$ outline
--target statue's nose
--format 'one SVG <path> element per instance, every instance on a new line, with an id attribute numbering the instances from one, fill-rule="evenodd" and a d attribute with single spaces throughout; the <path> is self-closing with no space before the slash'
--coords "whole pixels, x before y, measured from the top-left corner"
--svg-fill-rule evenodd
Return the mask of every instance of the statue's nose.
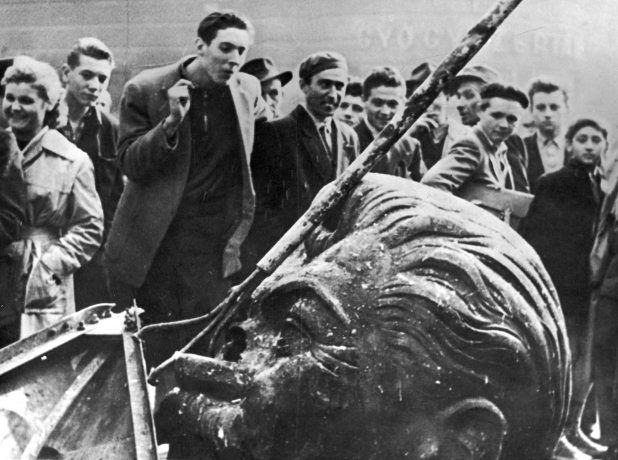
<path id="1" fill-rule="evenodd" d="M 235 363 L 193 354 L 181 353 L 176 356 L 175 363 L 175 373 L 179 386 L 186 391 L 199 391 L 217 399 L 231 401 L 244 396 L 250 381 L 249 375 L 243 367 Z"/>

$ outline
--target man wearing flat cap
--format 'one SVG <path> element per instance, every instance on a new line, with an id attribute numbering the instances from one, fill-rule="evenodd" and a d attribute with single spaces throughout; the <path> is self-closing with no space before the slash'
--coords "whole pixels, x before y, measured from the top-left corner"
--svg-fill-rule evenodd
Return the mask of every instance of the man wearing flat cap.
<path id="1" fill-rule="evenodd" d="M 280 119 L 268 122 L 256 130 L 256 142 L 251 166 L 255 181 L 257 201 L 256 218 L 247 242 L 255 256 L 258 260 L 307 209 L 319 190 L 338 176 L 359 153 L 358 139 L 352 127 L 332 117 L 343 99 L 348 81 L 348 67 L 344 57 L 334 52 L 316 52 L 302 61 L 299 68 L 299 83 L 305 100 L 288 115 Z"/>
<path id="2" fill-rule="evenodd" d="M 279 118 L 281 114 L 280 109 L 283 91 L 283 87 L 292 79 L 292 71 L 279 72 L 273 60 L 267 57 L 256 58 L 246 62 L 240 69 L 240 71 L 254 76 L 260 81 L 262 98 L 265 100 L 272 113 L 272 119 Z"/>

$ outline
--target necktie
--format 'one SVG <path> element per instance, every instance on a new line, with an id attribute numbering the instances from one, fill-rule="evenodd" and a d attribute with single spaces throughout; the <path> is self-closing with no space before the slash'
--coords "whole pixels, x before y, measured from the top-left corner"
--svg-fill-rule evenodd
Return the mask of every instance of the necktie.
<path id="1" fill-rule="evenodd" d="M 327 126 L 327 124 L 324 124 L 319 127 L 319 132 L 322 139 L 322 141 L 327 152 L 329 156 L 332 156 L 332 150 L 331 141 L 330 130 Z"/>

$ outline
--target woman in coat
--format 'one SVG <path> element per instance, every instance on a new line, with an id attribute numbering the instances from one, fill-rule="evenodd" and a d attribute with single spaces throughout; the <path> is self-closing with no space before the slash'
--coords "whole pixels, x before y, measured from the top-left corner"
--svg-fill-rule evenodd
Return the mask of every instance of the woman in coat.
<path id="1" fill-rule="evenodd" d="M 12 252 L 18 263 L 19 270 L 15 274 L 14 290 L 5 303 L 22 312 L 20 338 L 25 337 L 60 320 L 63 316 L 75 312 L 72 273 L 92 257 L 101 243 L 103 227 L 103 214 L 99 198 L 96 192 L 92 164 L 87 155 L 54 130 L 58 116 L 58 104 L 62 90 L 56 71 L 50 65 L 21 55 L 6 72 L 2 82 L 4 89 L 2 111 L 16 139 L 25 183 L 27 200 L 26 218 L 20 240 L 12 245 Z"/>

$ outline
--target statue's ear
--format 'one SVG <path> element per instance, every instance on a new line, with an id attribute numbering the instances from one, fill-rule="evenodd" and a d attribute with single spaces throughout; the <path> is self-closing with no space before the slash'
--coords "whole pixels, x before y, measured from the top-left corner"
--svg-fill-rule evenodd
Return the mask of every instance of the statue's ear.
<path id="1" fill-rule="evenodd" d="M 443 435 L 440 448 L 441 458 L 476 460 L 497 460 L 500 456 L 504 439 L 507 432 L 507 423 L 505 417 L 496 405 L 483 398 L 472 398 L 457 403 L 442 411 L 439 417 L 442 421 Z"/>

